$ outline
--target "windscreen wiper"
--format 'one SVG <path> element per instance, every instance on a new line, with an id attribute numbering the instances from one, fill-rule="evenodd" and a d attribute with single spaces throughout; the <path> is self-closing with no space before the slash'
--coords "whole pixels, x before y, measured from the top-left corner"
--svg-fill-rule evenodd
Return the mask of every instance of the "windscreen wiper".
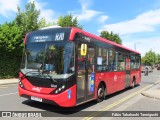
<path id="1" fill-rule="evenodd" d="M 45 74 L 53 81 L 51 82 L 56 82 L 57 84 L 57 81 L 56 80 L 52 78 L 52 76 L 47 73 Z"/>
<path id="2" fill-rule="evenodd" d="M 45 77 L 46 76 L 42 74 L 44 73 L 39 72 L 39 70 L 37 71 L 29 71 L 24 74 L 23 75 L 21 78 L 22 79 L 29 73 L 36 73 L 34 72 L 38 73 L 40 74 L 37 74 Z M 52 78 L 52 76 L 47 73 L 45 73 L 52 81 L 57 83 L 57 81 Z M 23 73 L 22 70 L 21 72 Z"/>
<path id="3" fill-rule="evenodd" d="M 28 73 L 36 73 L 34 72 L 39 73 L 39 75 L 41 75 L 39 71 L 29 71 L 24 74 L 21 70 L 20 70 L 23 74 L 24 75 L 20 78 L 24 78 Z"/>

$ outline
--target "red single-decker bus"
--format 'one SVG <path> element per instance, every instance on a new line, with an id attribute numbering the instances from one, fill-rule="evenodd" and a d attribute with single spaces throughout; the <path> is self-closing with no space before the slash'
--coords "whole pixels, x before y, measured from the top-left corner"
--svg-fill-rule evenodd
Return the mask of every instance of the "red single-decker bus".
<path id="1" fill-rule="evenodd" d="M 74 27 L 68 28 L 51 28 L 34 31 L 27 34 L 24 41 L 24 51 L 23 56 L 22 63 L 19 75 L 19 82 L 18 89 L 20 97 L 25 97 L 31 100 L 49 103 L 58 105 L 64 107 L 70 107 L 79 105 L 88 101 L 95 100 L 99 102 L 103 100 L 105 96 L 116 92 L 124 89 L 128 87 L 133 87 L 141 82 L 141 56 L 139 52 L 130 49 L 100 37 L 94 35 Z"/>

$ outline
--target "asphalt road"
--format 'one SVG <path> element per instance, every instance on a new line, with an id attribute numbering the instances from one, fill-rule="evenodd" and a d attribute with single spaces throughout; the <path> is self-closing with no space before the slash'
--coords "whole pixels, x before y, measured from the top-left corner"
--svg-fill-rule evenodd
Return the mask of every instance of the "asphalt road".
<path id="1" fill-rule="evenodd" d="M 93 101 L 87 103 L 76 107 L 70 108 L 63 108 L 56 106 L 48 104 L 31 101 L 24 98 L 20 98 L 18 95 L 17 89 L 17 85 L 0 85 L 0 111 L 8 111 L 8 112 L 12 111 L 12 114 L 17 112 L 22 114 L 19 116 L 24 117 L 26 116 L 20 116 L 25 114 L 23 114 L 23 112 L 25 113 L 26 111 L 36 113 L 38 115 L 42 114 L 42 116 L 46 115 L 47 117 L 37 118 L 41 120 L 44 119 L 44 120 L 49 119 L 69 119 L 67 120 L 74 119 L 81 119 L 85 120 L 96 119 L 108 119 L 115 120 L 119 119 L 123 120 L 125 119 L 129 120 L 133 119 L 135 120 L 135 117 L 113 117 L 113 113 L 110 114 L 110 110 L 111 111 L 160 111 L 160 107 L 159 100 L 148 98 L 141 95 L 141 91 L 145 90 L 150 89 L 156 85 L 155 82 L 160 81 L 160 71 L 154 70 L 154 72 L 149 74 L 148 76 L 144 76 L 142 73 L 142 81 L 139 85 L 132 89 L 127 89 L 111 95 L 107 96 L 105 100 L 100 103 L 97 103 Z M 22 119 L 17 117 L 18 114 L 14 114 L 14 118 L 11 119 Z M 144 117 L 138 117 L 136 119 L 144 120 Z M 108 113 L 110 117 L 103 117 L 107 115 Z M 54 116 L 54 118 L 49 118 L 49 115 L 50 116 Z M 154 119 L 160 119 L 156 117 L 155 117 Z M 147 117 L 147 119 L 152 119 L 148 117 Z M 31 118 L 34 119 L 38 119 L 36 118 Z M 37 113 L 40 112 L 40 114 Z M 140 114 L 139 112 L 137 113 Z"/>

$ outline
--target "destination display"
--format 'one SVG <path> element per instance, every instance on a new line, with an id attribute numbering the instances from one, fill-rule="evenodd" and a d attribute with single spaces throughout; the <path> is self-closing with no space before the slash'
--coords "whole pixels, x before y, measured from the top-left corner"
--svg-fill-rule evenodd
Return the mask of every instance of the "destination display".
<path id="1" fill-rule="evenodd" d="M 35 33 L 36 34 L 33 33 L 28 35 L 27 39 L 27 43 L 39 42 L 43 42 L 56 41 L 63 41 L 65 36 L 65 33 L 63 32 L 58 32 L 56 33 L 45 34 Z"/>

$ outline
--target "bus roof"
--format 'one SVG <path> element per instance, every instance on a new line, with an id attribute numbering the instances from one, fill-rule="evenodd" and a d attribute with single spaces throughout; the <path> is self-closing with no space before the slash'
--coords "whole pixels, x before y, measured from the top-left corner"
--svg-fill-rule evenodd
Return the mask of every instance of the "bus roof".
<path id="1" fill-rule="evenodd" d="M 81 33 L 85 35 L 96 39 L 103 42 L 116 46 L 127 50 L 135 53 L 140 54 L 139 52 L 131 49 L 124 46 L 111 41 L 100 37 L 95 35 L 82 30 L 74 27 L 71 28 L 71 33 L 69 39 L 69 40 L 73 40 L 76 33 Z"/>
<path id="2" fill-rule="evenodd" d="M 61 27 L 55 28 L 49 28 L 51 27 L 44 29 L 37 30 L 39 31 L 35 31 L 29 33 L 25 36 L 24 43 L 26 43 L 26 39 L 27 37 L 30 33 L 34 33 L 40 31 L 43 31 L 57 29 L 57 30 L 64 29 L 65 30 L 70 29 L 69 32 L 70 30 L 70 35 L 68 36 L 71 41 L 73 40 L 76 33 L 80 33 L 87 36 L 98 40 L 109 44 L 115 46 L 116 46 L 123 49 L 130 51 L 137 54 L 141 54 L 139 52 L 131 49 L 124 46 L 111 41 L 100 37 L 85 31 L 77 28 L 73 27 L 59 28 Z"/>

